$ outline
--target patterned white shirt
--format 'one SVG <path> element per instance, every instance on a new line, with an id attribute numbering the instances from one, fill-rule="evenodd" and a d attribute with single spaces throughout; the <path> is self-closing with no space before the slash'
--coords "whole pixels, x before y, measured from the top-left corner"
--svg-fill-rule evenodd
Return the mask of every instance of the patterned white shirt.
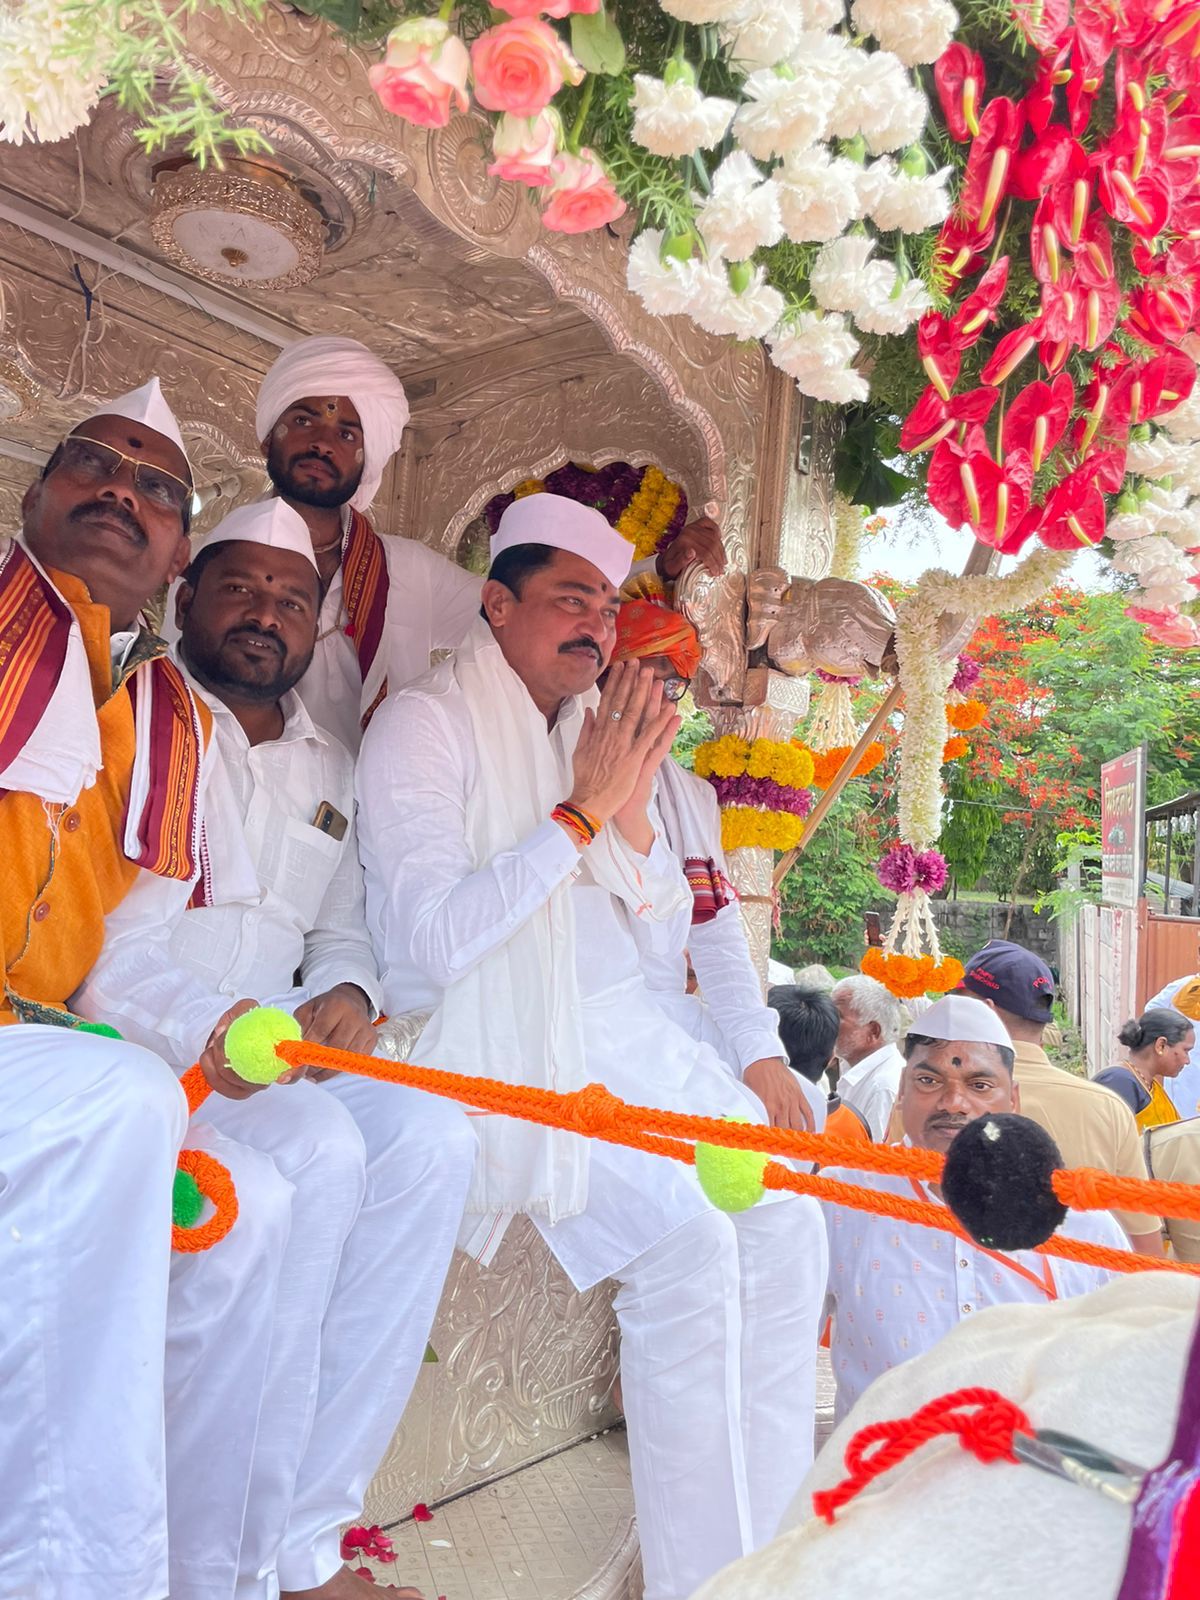
<path id="1" fill-rule="evenodd" d="M 1112 1275 L 1107 1270 L 1043 1256 L 1032 1251 L 990 1252 L 944 1232 L 863 1211 L 822 1202 L 829 1242 L 828 1308 L 833 1318 L 831 1361 L 837 1385 L 836 1416 L 840 1421 L 875 1377 L 934 1346 L 955 1325 L 986 1307 L 1084 1295 L 1108 1282 Z M 1128 1250 L 1127 1235 L 1108 1212 L 1069 1212 L 1059 1233 L 1066 1237 Z M 821 1176 L 908 1198 L 935 1199 L 924 1189 L 917 1195 L 909 1178 L 828 1168 Z"/>

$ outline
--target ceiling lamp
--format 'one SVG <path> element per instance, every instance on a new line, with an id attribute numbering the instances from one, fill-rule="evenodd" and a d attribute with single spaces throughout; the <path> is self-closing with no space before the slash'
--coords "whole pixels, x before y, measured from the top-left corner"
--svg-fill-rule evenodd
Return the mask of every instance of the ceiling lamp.
<path id="1" fill-rule="evenodd" d="M 311 280 L 322 262 L 324 226 L 320 213 L 303 198 L 288 175 L 260 162 L 229 160 L 222 169 L 202 168 L 192 162 L 160 168 L 154 182 L 150 226 L 155 243 L 169 261 L 203 279 L 226 286 L 278 289 L 290 288 Z"/>

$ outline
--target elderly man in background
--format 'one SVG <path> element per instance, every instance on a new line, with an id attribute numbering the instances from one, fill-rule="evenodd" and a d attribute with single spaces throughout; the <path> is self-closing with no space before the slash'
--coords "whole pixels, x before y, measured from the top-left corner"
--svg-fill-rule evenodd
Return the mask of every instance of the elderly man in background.
<path id="1" fill-rule="evenodd" d="M 1011 1040 L 1015 1056 L 1015 1079 L 1021 1094 L 1022 1113 L 1045 1128 L 1059 1147 L 1065 1167 L 1095 1167 L 1118 1176 L 1145 1179 L 1147 1172 L 1137 1128 L 1131 1112 L 1115 1094 L 1099 1085 L 1052 1065 L 1040 1041 L 1051 1019 L 1056 986 L 1050 968 L 1036 954 L 1014 943 L 999 940 L 990 942 L 968 959 L 959 992 L 981 1000 L 996 1012 Z M 1161 1221 L 1150 1215 L 1117 1211 L 1116 1215 L 1137 1251 L 1156 1255 L 1162 1253 Z"/>
<path id="2" fill-rule="evenodd" d="M 143 869 L 169 882 L 184 901 L 197 866 L 196 814 L 209 761 L 210 724 L 161 644 L 139 621 L 142 608 L 187 562 L 192 478 L 178 425 L 154 377 L 140 389 L 104 404 L 61 442 L 22 501 L 22 533 L 0 544 L 0 1231 L 0 1361 L 5 1403 L 0 1426 L 0 1594 L 52 1600 L 159 1600 L 167 1589 L 163 1382 L 172 1188 L 186 1117 L 185 1099 L 167 1066 L 136 1044 L 77 1032 L 66 1002 L 102 948 L 104 921 Z"/>
<path id="3" fill-rule="evenodd" d="M 365 738 L 357 778 L 368 909 L 388 1012 L 434 1011 L 412 1057 L 457 1072 L 501 1076 L 515 1083 L 570 1091 L 596 1080 L 621 1097 L 650 1106 L 762 1120 L 762 1106 L 713 1053 L 664 1016 L 642 975 L 634 923 L 658 924 L 666 937 L 689 896 L 678 862 L 658 836 L 650 810 L 651 788 L 679 721 L 649 672 L 628 661 L 613 669 L 598 699 L 593 687 L 613 651 L 618 589 L 629 572 L 630 548 L 593 509 L 542 493 L 515 501 L 499 523 L 481 618 L 453 658 L 380 708 Z M 468 1205 L 471 1248 L 487 1259 L 514 1214 L 527 1213 L 578 1289 L 615 1277 L 624 1395 L 647 1600 L 683 1600 L 718 1567 L 772 1536 L 787 1498 L 811 1458 L 817 1319 L 824 1276 L 824 1235 L 813 1203 L 790 1196 L 732 1217 L 711 1208 L 690 1169 L 655 1156 L 496 1116 L 477 1119 L 482 1151 Z"/>
<path id="4" fill-rule="evenodd" d="M 331 1599 L 366 1590 L 340 1560 L 340 1527 L 359 1516 L 367 1482 L 383 1455 L 417 1377 L 462 1214 L 476 1143 L 461 1108 L 416 1091 L 338 1074 L 266 1092 L 243 1084 L 226 1066 L 221 1041 L 229 1021 L 256 1002 L 293 1011 L 307 1041 L 370 1054 L 379 982 L 367 931 L 354 819 L 353 758 L 337 740 L 315 725 L 294 690 L 312 658 L 321 593 L 305 522 L 280 499 L 271 499 L 233 512 L 195 548 L 177 597 L 181 661 L 212 716 L 229 789 L 225 803 L 205 816 L 204 874 L 188 908 L 168 900 L 146 873 L 109 923 L 107 945 L 80 998 L 81 1009 L 156 1050 L 181 1071 L 199 1056 L 215 1091 L 202 1111 L 203 1121 L 267 1158 L 290 1196 L 290 1232 L 279 1242 L 278 1291 L 261 1325 L 244 1324 L 236 1344 L 271 1349 L 265 1374 L 215 1343 L 191 1351 L 186 1390 L 173 1360 L 168 1365 L 168 1461 L 171 1483 L 172 1596 L 201 1600 L 222 1584 L 241 1599 L 311 1591 Z M 221 1248 L 186 1265 L 190 1294 L 199 1300 L 222 1265 Z M 217 1490 L 198 1497 L 187 1490 L 196 1459 L 212 1461 Z M 232 1395 L 215 1380 L 222 1371 L 243 1382 Z"/>
<path id="5" fill-rule="evenodd" d="M 262 380 L 254 424 L 274 491 L 302 516 L 309 529 L 323 591 L 316 651 L 298 690 L 315 722 L 337 736 L 354 753 L 373 711 L 384 697 L 429 669 L 431 652 L 458 645 L 479 610 L 480 579 L 411 537 L 380 537 L 367 515 L 410 416 L 403 386 L 385 363 L 358 340 L 320 334 L 295 341 L 282 352 Z M 718 574 L 725 564 L 719 531 L 708 518 L 688 525 L 658 561 L 665 575 L 675 576 L 694 559 Z"/>
<path id="6" fill-rule="evenodd" d="M 697 1038 L 710 1043 L 763 1103 L 774 1126 L 807 1129 L 824 1125 L 824 1100 L 789 1073 L 775 1015 L 763 1001 L 762 984 L 750 950 L 737 896 L 729 878 L 722 845 L 720 811 L 712 786 L 668 757 L 658 770 L 655 797 L 666 843 L 678 861 L 691 891 L 691 901 L 678 921 L 675 947 L 665 952 L 661 946 L 644 951 L 642 974 L 669 1016 Z M 613 662 L 638 661 L 651 670 L 667 702 L 679 702 L 700 668 L 701 652 L 696 629 L 686 618 L 657 600 L 641 598 L 625 602 L 618 613 Z M 688 960 L 700 992 L 688 993 Z"/>
<path id="7" fill-rule="evenodd" d="M 987 1306 L 1012 1302 L 1052 1300 L 1086 1293 L 1108 1281 L 1110 1272 L 1025 1251 L 992 1251 L 957 1236 L 875 1214 L 824 1203 L 830 1250 L 828 1293 L 833 1315 L 831 1359 L 837 1386 L 836 1415 L 842 1418 L 866 1387 L 883 1372 L 929 1348 L 954 1326 Z M 978 1116 L 1021 1111 L 1020 1094 L 1014 1083 L 1012 1043 L 997 1016 L 979 1002 L 955 994 L 935 1003 L 921 1016 L 921 1033 L 909 1032 L 904 1045 L 905 1064 L 897 1103 L 908 1145 L 945 1154 L 960 1129 Z M 823 1175 L 903 1198 L 941 1199 L 938 1186 L 899 1176 L 828 1169 Z M 1127 1249 L 1124 1232 L 1107 1212 L 1069 1213 L 1060 1230 L 1066 1237 Z"/>
<path id="8" fill-rule="evenodd" d="M 884 1141 L 899 1087 L 904 1060 L 897 1045 L 905 1018 L 899 1001 L 878 981 L 860 973 L 842 979 L 832 988 L 832 999 L 841 1017 L 835 1052 L 841 1065 L 836 1088 L 843 1103 L 853 1108 L 866 1122 L 873 1142 Z"/>

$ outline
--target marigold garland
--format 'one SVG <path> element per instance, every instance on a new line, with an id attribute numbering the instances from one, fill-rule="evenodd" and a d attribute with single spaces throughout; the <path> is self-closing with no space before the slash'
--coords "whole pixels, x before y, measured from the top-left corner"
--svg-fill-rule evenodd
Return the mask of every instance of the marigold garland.
<path id="1" fill-rule="evenodd" d="M 948 703 L 946 709 L 946 715 L 949 726 L 959 732 L 969 732 L 981 726 L 987 718 L 988 709 L 984 702 L 977 699 L 968 699 L 956 704 Z"/>
<path id="2" fill-rule="evenodd" d="M 917 998 L 931 992 L 945 994 L 958 987 L 964 975 L 962 963 L 948 956 L 937 962 L 930 954 L 912 956 L 871 947 L 866 952 L 860 964 L 860 971 L 880 982 L 899 998 Z"/>
<path id="3" fill-rule="evenodd" d="M 954 735 L 944 744 L 942 759 L 944 764 L 963 758 L 970 753 L 971 747 L 969 741 L 960 735 Z"/>
<path id="4" fill-rule="evenodd" d="M 731 778 L 745 774 L 753 778 L 768 778 L 784 787 L 800 789 L 809 787 L 813 780 L 814 760 L 811 751 L 805 745 L 764 739 L 748 740 L 735 735 L 726 735 L 698 745 L 694 753 L 694 771 L 701 777 Z"/>
<path id="5" fill-rule="evenodd" d="M 796 845 L 803 834 L 805 825 L 803 819 L 789 813 L 734 806 L 722 811 L 722 846 L 725 851 L 747 848 L 758 848 L 772 850 L 788 850 Z"/>
<path id="6" fill-rule="evenodd" d="M 654 554 L 674 518 L 681 500 L 681 489 L 656 467 L 650 465 L 644 472 L 641 483 L 632 500 L 614 524 L 616 531 L 634 544 L 634 560 L 643 560 Z"/>
<path id="7" fill-rule="evenodd" d="M 839 746 L 823 752 L 810 751 L 813 762 L 812 788 L 826 790 L 835 779 L 851 752 L 851 746 Z M 867 747 L 851 776 L 858 778 L 867 775 L 885 760 L 886 754 L 883 744 L 874 740 Z M 792 742 L 801 748 L 807 748 L 799 741 Z"/>

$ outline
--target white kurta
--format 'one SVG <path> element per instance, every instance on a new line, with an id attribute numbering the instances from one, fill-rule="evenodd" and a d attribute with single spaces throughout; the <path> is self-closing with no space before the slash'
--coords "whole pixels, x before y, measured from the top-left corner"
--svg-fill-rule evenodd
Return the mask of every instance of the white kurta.
<path id="1" fill-rule="evenodd" d="M 904 1058 L 895 1044 L 888 1043 L 851 1066 L 842 1068 L 838 1080 L 838 1092 L 843 1101 L 855 1108 L 867 1121 L 872 1141 L 877 1143 L 885 1140 L 904 1065 Z"/>
<path id="2" fill-rule="evenodd" d="M 0 1026 L 0 1388 L 0 1595 L 45 1600 L 161 1600 L 167 1589 L 167 1543 L 163 1438 L 163 1373 L 170 1239 L 168 1224 L 177 1154 L 187 1125 L 184 1097 L 168 1068 L 138 1047 L 45 1025 Z"/>
<path id="3" fill-rule="evenodd" d="M 615 1305 L 622 1332 L 622 1373 L 648 1600 L 682 1600 L 718 1566 L 771 1537 L 785 1503 L 811 1456 L 816 1320 L 824 1274 L 824 1241 L 812 1201 L 792 1198 L 731 1219 L 711 1209 L 689 1167 L 594 1140 L 590 1149 L 587 1202 L 582 1214 L 536 1225 L 572 1279 L 581 1289 L 612 1275 L 621 1282 Z M 466 700 L 454 689 L 434 697 L 400 694 L 379 709 L 364 742 L 357 775 L 369 925 L 380 960 L 386 1011 L 431 1011 L 447 988 L 544 906 L 557 887 L 574 878 L 575 963 L 588 1076 L 633 1103 L 762 1121 L 763 1108 L 713 1053 L 667 1020 L 643 978 L 627 912 L 614 896 L 581 878 L 580 854 L 562 830 L 550 820 L 476 870 L 464 834 L 467 795 L 478 778 L 478 762 Z M 645 881 L 679 872 L 660 840 L 644 863 Z"/>
<path id="4" fill-rule="evenodd" d="M 1045 1301 L 1051 1283 L 1056 1298 L 1072 1298 L 1104 1285 L 1112 1275 L 1105 1270 L 1018 1250 L 1003 1260 L 950 1234 L 859 1210 L 822 1203 L 829 1237 L 829 1295 L 833 1318 L 831 1361 L 837 1385 L 836 1415 L 841 1418 L 880 1374 L 928 1349 L 956 1325 L 992 1305 Z M 1060 1230 L 1063 1236 L 1128 1250 L 1127 1237 L 1109 1212 L 1070 1212 Z M 917 1193 L 905 1177 L 830 1168 L 823 1177 L 906 1198 L 933 1199 L 923 1187 Z"/>
<path id="5" fill-rule="evenodd" d="M 392 692 L 427 672 L 432 651 L 457 647 L 478 612 L 482 580 L 414 539 L 384 535 L 382 539 L 389 577 L 389 593 L 383 633 L 370 682 L 364 684 L 353 642 L 346 633 L 343 576 L 340 566 L 324 598 L 320 613 L 318 641 L 312 663 L 297 689 L 315 721 L 355 752 L 362 738 L 360 719 L 373 702 L 384 675 Z"/>
<path id="6" fill-rule="evenodd" d="M 234 1168 L 242 1214 L 231 1238 L 204 1255 L 176 1259 L 172 1274 L 168 1399 L 168 1464 L 172 1484 L 186 1485 L 198 1459 L 220 1463 L 204 1495 L 181 1487 L 171 1513 L 171 1600 L 246 1600 L 321 1584 L 340 1567 L 339 1527 L 360 1515 L 362 1494 L 391 1437 L 418 1373 L 454 1244 L 474 1156 L 474 1135 L 459 1108 L 409 1090 L 356 1078 L 336 1078 L 321 1087 L 305 1082 L 265 1091 L 241 1103 L 210 1095 L 189 1138 Z M 194 1060 L 217 1019 L 236 997 L 294 1006 L 342 981 L 356 984 L 374 1003 L 379 985 L 363 918 L 363 888 L 356 844 L 351 760 L 345 749 L 314 726 L 298 697 L 289 694 L 282 737 L 252 747 L 229 710 L 208 696 L 228 779 L 223 813 L 205 818 L 216 883 L 237 881 L 248 862 L 258 891 L 239 901 L 186 911 L 146 873 L 109 920 L 109 942 L 77 1001 L 81 1010 L 158 1049 L 181 1069 Z M 344 838 L 335 840 L 312 825 L 326 801 L 348 821 Z M 244 1360 L 228 1362 L 230 1348 L 246 1350 Z"/>

